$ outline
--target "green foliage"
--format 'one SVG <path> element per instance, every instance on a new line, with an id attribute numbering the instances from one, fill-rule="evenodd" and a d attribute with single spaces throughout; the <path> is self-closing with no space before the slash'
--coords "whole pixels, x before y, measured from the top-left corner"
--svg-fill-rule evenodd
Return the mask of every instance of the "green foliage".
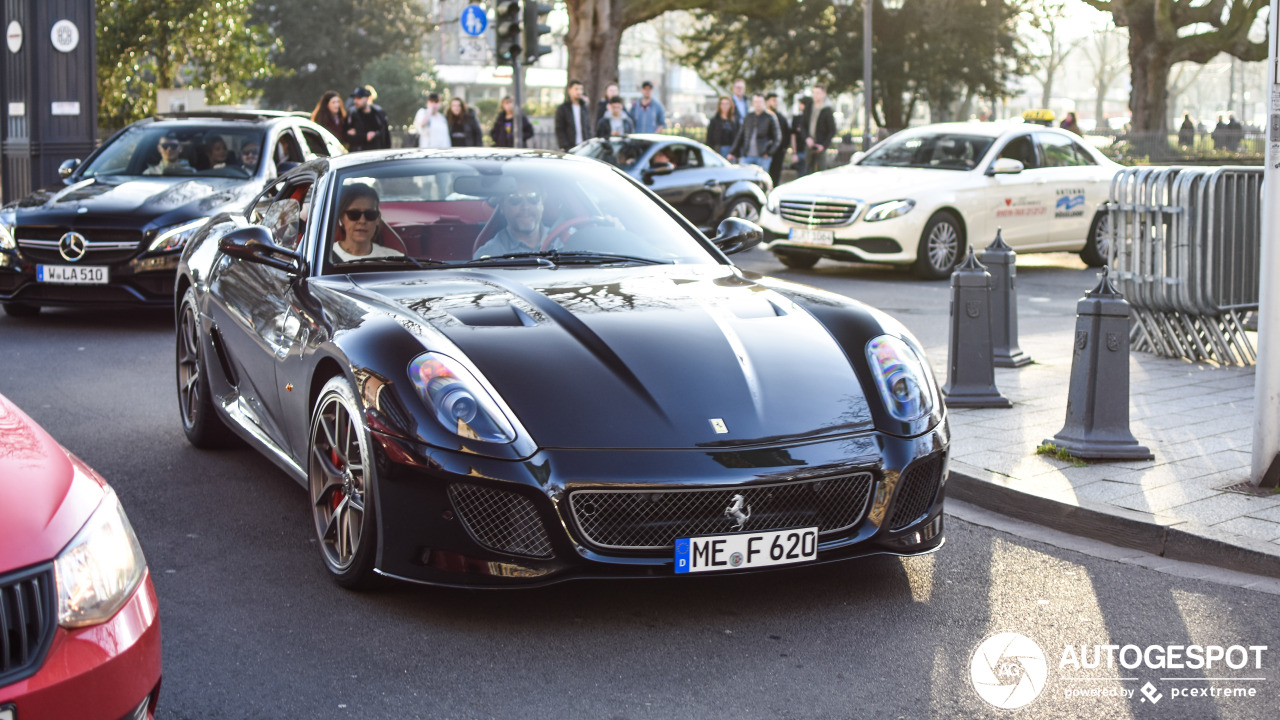
<path id="1" fill-rule="evenodd" d="M 1018 46 L 1016 32 L 1017 6 L 1010 0 L 906 0 L 901 10 L 891 13 L 877 3 L 873 16 L 874 50 L 873 92 L 877 99 L 882 126 L 903 127 L 916 99 L 939 105 L 954 103 L 969 93 L 987 97 L 1005 95 L 1012 78 L 1027 71 L 1028 58 Z M 727 12 L 706 12 L 682 37 L 688 51 L 680 58 L 685 64 L 701 68 L 703 76 L 726 89 L 737 76 L 746 79 L 752 89 L 780 87 L 791 93 L 807 89 L 815 82 L 826 82 L 830 94 L 860 90 L 863 63 L 862 3 L 839 9 L 828 2 L 812 1 L 793 4 L 772 17 L 759 18 Z"/>
<path id="2" fill-rule="evenodd" d="M 486 133 L 492 122 L 497 115 L 500 105 L 501 99 L 493 98 L 482 99 L 470 104 Z"/>
<path id="3" fill-rule="evenodd" d="M 1051 443 L 1046 442 L 1037 447 L 1036 452 L 1037 455 L 1048 456 L 1065 462 L 1069 462 L 1074 467 L 1084 467 L 1088 464 L 1083 460 L 1073 455 L 1064 448 Z"/>
<path id="4" fill-rule="evenodd" d="M 417 110 L 425 105 L 427 94 L 434 88 L 436 81 L 433 69 L 423 56 L 417 53 L 386 54 L 369 62 L 363 70 L 358 84 L 374 86 L 378 93 L 377 104 L 383 108 L 391 125 L 406 125 L 411 122 Z"/>
<path id="5" fill-rule="evenodd" d="M 271 58 L 288 72 L 260 82 L 264 104 L 270 107 L 311 110 L 326 90 L 335 90 L 345 97 L 358 85 L 365 84 L 365 68 L 383 56 L 404 57 L 419 52 L 426 29 L 424 4 L 416 0 L 256 0 L 253 11 L 255 20 L 266 25 L 279 43 Z M 394 101 L 389 89 L 370 82 L 379 92 L 378 104 L 385 108 Z M 377 70 L 381 74 L 388 72 L 384 65 Z"/>
<path id="6" fill-rule="evenodd" d="M 97 56 L 99 91 L 99 123 L 105 127 L 117 128 L 156 112 L 156 91 L 162 88 L 197 87 L 205 89 L 209 104 L 235 104 L 253 96 L 249 84 L 274 76 L 277 71 L 269 56 L 276 43 L 262 27 L 250 23 L 251 0 L 97 0 Z"/>

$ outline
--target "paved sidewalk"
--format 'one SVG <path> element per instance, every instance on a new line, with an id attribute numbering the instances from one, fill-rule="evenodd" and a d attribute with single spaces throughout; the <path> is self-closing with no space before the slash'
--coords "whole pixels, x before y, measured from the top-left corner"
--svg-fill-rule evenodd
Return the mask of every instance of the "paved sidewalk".
<path id="1" fill-rule="evenodd" d="M 1070 335 L 1058 333 L 1024 334 L 1018 343 L 1037 363 L 1018 369 L 996 369 L 996 384 L 1014 404 L 1013 409 L 951 409 L 952 459 L 948 496 L 1070 532 L 1171 557 L 1280 577 L 1280 494 L 1264 490 L 1260 496 L 1249 492 L 1254 401 L 1254 368 L 1229 367 L 1167 359 L 1136 352 L 1131 354 L 1130 418 L 1132 434 L 1156 456 L 1148 461 L 1074 463 L 1035 453 L 1041 441 L 1054 436 L 1064 425 L 1072 346 Z M 947 347 L 928 349 L 940 383 L 946 381 Z"/>

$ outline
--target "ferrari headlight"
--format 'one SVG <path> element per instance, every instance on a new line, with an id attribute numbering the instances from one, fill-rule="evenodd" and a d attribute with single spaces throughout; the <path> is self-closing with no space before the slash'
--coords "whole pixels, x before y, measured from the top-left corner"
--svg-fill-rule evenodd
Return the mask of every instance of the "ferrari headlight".
<path id="1" fill-rule="evenodd" d="M 515 439 L 514 429 L 490 395 L 467 369 L 449 357 L 434 353 L 425 353 L 414 360 L 409 367 L 409 375 L 418 392 L 441 424 L 450 431 L 464 438 L 495 443 L 509 443 Z"/>
<path id="2" fill-rule="evenodd" d="M 864 218 L 865 222 L 874 222 L 886 220 L 902 216 L 911 211 L 916 205 L 915 200 L 903 199 L 878 203 L 869 208 Z"/>
<path id="3" fill-rule="evenodd" d="M 59 624 L 68 628 L 80 627 L 104 622 L 112 617 L 129 599 L 142 580 L 146 562 L 133 530 L 114 492 L 109 489 L 102 502 L 86 524 L 55 561 Z"/>
<path id="4" fill-rule="evenodd" d="M 148 252 L 168 252 L 181 250 L 185 245 L 199 230 L 207 222 L 207 218 L 200 218 L 195 220 L 161 229 L 148 249 Z"/>
<path id="5" fill-rule="evenodd" d="M 7 250 L 12 250 L 16 248 L 16 243 L 12 232 L 15 224 L 15 219 L 11 212 L 4 211 L 0 211 L 0 249 Z"/>
<path id="6" fill-rule="evenodd" d="M 866 352 L 869 363 L 885 406 L 892 417 L 905 422 L 911 422 L 932 412 L 935 401 L 930 373 L 923 363 L 923 358 L 905 341 L 893 335 L 880 335 L 867 343 Z"/>

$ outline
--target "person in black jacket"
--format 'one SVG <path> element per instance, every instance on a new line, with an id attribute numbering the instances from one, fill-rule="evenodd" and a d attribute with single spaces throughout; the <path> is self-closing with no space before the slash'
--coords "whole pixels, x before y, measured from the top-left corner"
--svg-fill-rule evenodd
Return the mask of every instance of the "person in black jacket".
<path id="1" fill-rule="evenodd" d="M 798 176 L 805 176 L 807 167 L 806 160 L 808 122 L 813 104 L 812 97 L 804 96 L 799 99 L 800 111 L 795 117 L 791 127 L 796 155 L 796 162 L 793 167 L 797 172 Z"/>
<path id="2" fill-rule="evenodd" d="M 806 173 L 819 172 L 827 168 L 827 151 L 837 131 L 833 110 L 826 103 L 827 95 L 825 86 L 817 83 L 812 90 L 813 105 L 799 121 L 805 129 L 806 161 Z"/>
<path id="3" fill-rule="evenodd" d="M 597 124 L 595 136 L 601 138 L 620 137 L 634 133 L 634 121 L 624 110 L 623 99 L 616 95 L 609 99 L 608 110 Z"/>
<path id="4" fill-rule="evenodd" d="M 391 140 L 389 126 L 386 115 L 382 108 L 372 103 L 372 91 L 366 86 L 355 88 L 352 93 L 353 107 L 346 120 L 346 131 L 343 138 L 350 152 L 378 149 L 387 149 L 391 147 Z"/>
<path id="5" fill-rule="evenodd" d="M 592 137 L 593 126 L 587 103 L 583 96 L 583 85 L 581 81 L 571 80 L 566 90 L 566 100 L 557 108 L 555 116 L 555 128 L 558 146 L 562 151 L 566 151 Z"/>
<path id="6" fill-rule="evenodd" d="M 708 145 L 714 149 L 721 155 L 727 157 L 735 140 L 740 126 L 736 118 L 732 100 L 729 96 L 720 96 L 718 103 L 717 111 L 708 124 L 706 137 Z"/>
<path id="7" fill-rule="evenodd" d="M 514 147 L 514 101 L 510 96 L 502 98 L 500 110 L 495 118 L 490 135 L 497 147 Z M 524 146 L 528 147 L 528 141 L 534 137 L 534 130 L 527 116 L 521 114 L 521 123 Z"/>
<path id="8" fill-rule="evenodd" d="M 774 150 L 768 170 L 774 185 L 779 184 L 787 152 L 789 148 L 792 135 L 791 125 L 785 115 L 778 107 L 778 95 L 770 92 L 765 98 L 767 111 L 773 115 L 778 123 L 780 134 L 780 141 Z"/>
<path id="9" fill-rule="evenodd" d="M 608 112 L 609 99 L 615 96 L 620 96 L 620 90 L 617 82 L 613 81 L 606 86 L 604 94 L 600 98 L 597 103 L 594 121 L 597 125 L 602 117 Z"/>
<path id="10" fill-rule="evenodd" d="M 450 99 L 450 105 L 446 118 L 453 147 L 477 147 L 483 145 L 482 129 L 473 111 L 466 107 L 465 102 L 460 98 L 455 98 Z"/>
<path id="11" fill-rule="evenodd" d="M 768 112 L 763 96 L 757 94 L 752 96 L 752 111 L 743 120 L 738 134 L 728 158 L 733 163 L 737 157 L 744 164 L 757 165 L 767 171 L 773 151 L 781 141 L 778 124 L 774 115 Z"/>

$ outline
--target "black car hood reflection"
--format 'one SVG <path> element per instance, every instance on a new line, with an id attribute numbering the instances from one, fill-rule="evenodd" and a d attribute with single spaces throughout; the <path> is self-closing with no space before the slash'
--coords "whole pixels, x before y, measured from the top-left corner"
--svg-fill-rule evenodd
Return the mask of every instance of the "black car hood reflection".
<path id="1" fill-rule="evenodd" d="M 745 278 L 728 266 L 674 266 L 598 269 L 453 270 L 352 276 L 353 281 L 396 315 L 410 309 L 414 318 L 444 334 L 483 372 L 540 446 L 555 448 L 674 448 L 732 446 L 823 436 L 871 428 L 871 416 L 859 382 L 842 348 L 812 316 L 781 294 Z"/>
<path id="2" fill-rule="evenodd" d="M 86 179 L 67 186 L 57 186 L 37 191 L 23 198 L 17 206 L 17 222 L 21 225 L 49 225 L 76 226 L 79 222 L 136 228 L 147 220 L 169 215 L 172 222 L 209 216 L 233 207 L 243 207 L 262 186 L 258 181 L 242 178 L 206 177 L 138 177 L 129 176 Z"/>

